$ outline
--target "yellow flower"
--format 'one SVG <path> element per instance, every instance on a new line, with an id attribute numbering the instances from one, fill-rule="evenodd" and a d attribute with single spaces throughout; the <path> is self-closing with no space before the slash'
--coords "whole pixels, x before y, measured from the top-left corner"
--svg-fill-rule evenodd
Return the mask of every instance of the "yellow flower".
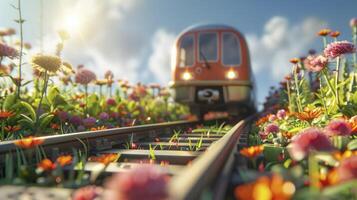
<path id="1" fill-rule="evenodd" d="M 261 154 L 263 152 L 264 148 L 264 146 L 263 145 L 259 145 L 257 146 L 253 146 L 244 148 L 239 152 L 244 156 L 250 158 L 254 158 Z"/>
<path id="2" fill-rule="evenodd" d="M 42 72 L 46 71 L 50 74 L 54 74 L 60 69 L 62 65 L 62 61 L 60 57 L 51 55 L 45 55 L 39 54 L 32 57 L 32 61 L 31 62 L 33 67 L 37 69 Z"/>
<path id="3" fill-rule="evenodd" d="M 62 72 L 66 75 L 74 74 L 75 72 L 72 66 L 69 62 L 63 62 L 62 68 Z"/>

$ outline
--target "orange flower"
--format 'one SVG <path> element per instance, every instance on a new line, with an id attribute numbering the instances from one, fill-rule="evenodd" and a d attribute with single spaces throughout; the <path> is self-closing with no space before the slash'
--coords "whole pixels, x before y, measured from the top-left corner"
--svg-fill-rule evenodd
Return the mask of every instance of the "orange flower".
<path id="1" fill-rule="evenodd" d="M 262 153 L 264 149 L 264 145 L 256 145 L 258 146 L 253 146 L 245 148 L 244 148 L 239 152 L 244 156 L 250 158 L 254 158 Z"/>
<path id="2" fill-rule="evenodd" d="M 348 158 L 352 156 L 356 156 L 355 155 L 357 156 L 357 150 L 354 151 L 348 150 L 344 151 L 343 153 L 339 151 L 337 151 L 332 154 L 335 159 L 339 161 L 343 160 L 344 159 Z"/>
<path id="3" fill-rule="evenodd" d="M 319 36 L 326 36 L 332 31 L 329 29 L 321 29 L 318 33 Z"/>
<path id="4" fill-rule="evenodd" d="M 89 130 L 93 131 L 104 130 L 108 129 L 104 126 L 100 126 L 98 127 L 94 128 L 96 127 L 94 127 Z"/>
<path id="5" fill-rule="evenodd" d="M 329 35 L 334 38 L 337 38 L 340 34 L 340 32 L 338 31 L 333 31 L 332 33 L 331 31 Z"/>
<path id="6" fill-rule="evenodd" d="M 320 108 L 316 108 L 311 110 L 306 108 L 303 112 L 298 113 L 294 113 L 294 114 L 298 119 L 306 121 L 311 121 L 316 118 L 320 116 L 322 113 L 322 109 Z"/>
<path id="7" fill-rule="evenodd" d="M 72 159 L 73 159 L 71 155 L 61 155 L 63 156 L 59 156 L 56 160 L 56 162 L 60 164 L 61 167 L 62 165 L 62 167 L 66 165 L 68 165 L 72 163 Z"/>
<path id="8" fill-rule="evenodd" d="M 297 64 L 299 61 L 299 59 L 297 58 L 294 58 L 290 59 L 290 62 L 293 64 Z"/>
<path id="9" fill-rule="evenodd" d="M 55 123 L 51 123 L 51 128 L 54 129 L 58 130 L 60 127 L 59 125 Z"/>
<path id="10" fill-rule="evenodd" d="M 357 115 L 355 116 L 350 118 L 349 122 L 351 126 L 352 130 L 352 133 L 357 133 Z"/>
<path id="11" fill-rule="evenodd" d="M 4 130 L 10 133 L 16 132 L 17 131 L 21 129 L 21 126 L 17 125 L 13 126 L 8 126 L 4 127 Z"/>
<path id="12" fill-rule="evenodd" d="M 94 162 L 99 162 L 105 164 L 103 165 L 108 165 L 110 163 L 115 161 L 118 157 L 118 155 L 116 154 L 104 154 L 100 156 L 95 156 L 89 157 L 89 159 L 87 160 Z"/>
<path id="13" fill-rule="evenodd" d="M 56 168 L 56 166 L 51 160 L 47 159 L 43 159 L 37 166 L 45 171 L 50 171 Z"/>
<path id="14" fill-rule="evenodd" d="M 16 146 L 27 149 L 30 148 L 32 148 L 42 144 L 44 141 L 44 140 L 39 138 L 35 138 L 31 136 L 30 137 L 24 138 L 20 140 L 16 140 L 15 143 Z"/>
<path id="15" fill-rule="evenodd" d="M 284 132 L 282 133 L 283 137 L 288 138 L 286 139 L 291 139 L 295 134 L 291 132 L 285 131 L 287 132 Z"/>
<path id="16" fill-rule="evenodd" d="M 291 198 L 295 191 L 295 187 L 293 183 L 288 181 L 284 181 L 282 177 L 276 174 L 271 177 L 264 176 L 259 178 L 254 182 L 241 185 L 235 188 L 234 193 L 236 199 L 245 200 L 260 200 L 264 199 L 271 200 L 275 199 L 284 200 L 292 199 Z"/>
<path id="17" fill-rule="evenodd" d="M 269 122 L 269 119 L 272 114 L 268 114 L 270 115 L 267 115 L 263 117 L 262 117 L 257 121 L 256 121 L 255 125 L 258 126 L 259 126 L 267 122 L 268 120 Z"/>
<path id="18" fill-rule="evenodd" d="M 3 110 L 4 111 L 0 111 L 0 120 L 3 120 L 8 118 L 14 115 L 11 111 L 7 111 Z"/>
<path id="19" fill-rule="evenodd" d="M 320 173 L 320 180 L 319 187 L 324 187 L 336 184 L 337 182 L 338 184 L 339 179 L 337 171 L 338 170 L 334 168 L 334 169 L 331 170 L 326 173 Z"/>

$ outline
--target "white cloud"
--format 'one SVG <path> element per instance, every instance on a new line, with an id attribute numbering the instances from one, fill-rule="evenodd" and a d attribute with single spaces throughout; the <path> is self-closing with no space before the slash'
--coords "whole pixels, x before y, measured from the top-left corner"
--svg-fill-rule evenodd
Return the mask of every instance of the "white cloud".
<path id="1" fill-rule="evenodd" d="M 326 26 L 326 22 L 320 20 L 316 18 L 307 18 L 300 23 L 292 26 L 287 19 L 279 16 L 275 16 L 266 23 L 264 27 L 263 34 L 260 36 L 256 34 L 247 34 L 246 38 L 250 49 L 253 68 L 254 72 L 258 73 L 266 70 L 267 69 L 274 69 L 272 70 L 268 70 L 270 77 L 276 81 L 281 80 L 281 77 L 288 73 L 290 69 L 289 58 L 298 57 L 305 54 L 311 46 L 311 44 L 316 38 L 316 32 L 320 29 Z"/>
<path id="2" fill-rule="evenodd" d="M 169 32 L 163 29 L 159 29 L 154 35 L 152 41 L 152 53 L 149 58 L 148 63 L 149 69 L 152 74 L 154 74 L 156 80 L 163 84 L 167 84 L 168 82 L 171 78 L 170 73 L 171 69 L 170 62 L 171 56 L 171 52 L 175 39 L 175 34 Z"/>

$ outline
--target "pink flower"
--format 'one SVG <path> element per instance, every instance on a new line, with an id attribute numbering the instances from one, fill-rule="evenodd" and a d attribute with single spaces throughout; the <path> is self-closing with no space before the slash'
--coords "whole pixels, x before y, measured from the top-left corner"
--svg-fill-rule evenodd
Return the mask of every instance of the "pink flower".
<path id="1" fill-rule="evenodd" d="M 340 56 L 344 54 L 350 54 L 356 52 L 356 48 L 355 47 L 351 42 L 345 41 L 338 41 L 336 42 L 335 42 L 328 44 L 324 51 L 325 56 L 326 56 L 333 59 Z"/>
<path id="2" fill-rule="evenodd" d="M 357 18 L 352 18 L 350 21 L 350 26 L 353 27 L 357 27 Z"/>
<path id="3" fill-rule="evenodd" d="M 102 192 L 100 188 L 98 188 L 95 186 L 86 186 L 81 188 L 80 188 L 75 191 L 72 196 L 72 200 L 93 200 L 97 197 L 98 197 L 101 192 Z"/>
<path id="4" fill-rule="evenodd" d="M 115 106 L 116 104 L 116 103 L 115 99 L 111 98 L 108 98 L 106 102 L 108 104 L 106 105 Z"/>
<path id="5" fill-rule="evenodd" d="M 340 182 L 348 181 L 349 180 L 356 179 L 357 177 L 357 156 L 352 156 L 341 161 L 340 165 L 337 168 L 338 177 Z"/>
<path id="6" fill-rule="evenodd" d="M 152 200 L 162 200 L 168 198 L 167 186 L 168 180 L 168 176 L 162 173 L 159 169 L 154 166 L 148 165 L 143 165 L 136 168 L 131 169 L 129 172 L 125 173 L 116 174 L 107 182 L 106 187 L 108 190 L 104 197 L 105 200 L 135 200 L 139 199 Z"/>
<path id="7" fill-rule="evenodd" d="M 271 123 L 272 124 L 268 124 L 265 128 L 265 132 L 268 134 L 271 133 L 275 133 L 279 132 L 280 129 L 279 129 L 278 125 Z"/>
<path id="8" fill-rule="evenodd" d="M 0 57 L 7 57 L 11 59 L 15 58 L 19 55 L 16 49 L 5 44 L 1 42 L 0 43 Z"/>
<path id="9" fill-rule="evenodd" d="M 347 136 L 351 135 L 352 131 L 352 129 L 351 124 L 346 121 L 341 119 L 337 119 L 332 121 L 325 127 L 326 134 L 330 136 Z"/>
<path id="10" fill-rule="evenodd" d="M 283 109 L 282 109 L 278 111 L 276 115 L 277 115 L 278 119 L 285 119 L 287 115 L 285 110 Z"/>
<path id="11" fill-rule="evenodd" d="M 320 55 L 316 56 L 311 56 L 310 54 L 304 61 L 305 66 L 307 69 L 308 70 L 314 72 L 319 72 L 325 68 L 328 64 L 328 59 L 324 56 Z"/>
<path id="12" fill-rule="evenodd" d="M 262 140 L 266 139 L 269 134 L 269 133 L 261 131 L 260 130 L 259 135 Z"/>
<path id="13" fill-rule="evenodd" d="M 80 68 L 77 72 L 75 76 L 75 82 L 83 85 L 87 85 L 91 82 L 95 80 L 96 80 L 96 75 L 91 71 L 82 67 L 83 68 Z"/>
<path id="14" fill-rule="evenodd" d="M 324 133 L 323 131 L 317 128 L 308 128 L 292 138 L 292 141 L 290 145 L 289 152 L 291 156 L 294 160 L 300 160 L 302 159 L 312 151 L 328 151 L 333 150 L 333 147 L 329 139 Z"/>
<path id="15" fill-rule="evenodd" d="M 104 112 L 103 112 L 99 114 L 99 118 L 103 121 L 107 121 L 109 118 L 110 117 L 108 113 Z"/>

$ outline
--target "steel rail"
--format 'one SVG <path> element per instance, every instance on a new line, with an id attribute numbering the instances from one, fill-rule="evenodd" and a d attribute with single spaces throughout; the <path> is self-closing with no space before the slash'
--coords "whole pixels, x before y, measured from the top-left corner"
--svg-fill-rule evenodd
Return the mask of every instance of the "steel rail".
<path id="1" fill-rule="evenodd" d="M 169 189 L 170 199 L 179 200 L 194 200 L 204 198 L 202 199 L 222 199 L 222 188 L 215 188 L 217 181 L 222 181 L 222 175 L 224 180 L 228 180 L 228 179 L 224 177 L 229 177 L 233 163 L 231 159 L 235 152 L 235 148 L 239 142 L 239 138 L 246 127 L 253 117 L 253 115 L 239 122 L 226 134 L 219 140 L 211 145 L 203 154 L 193 161 L 191 165 L 182 170 L 178 175 L 173 177 L 169 185 Z M 205 193 L 209 195 L 209 197 L 203 197 L 204 193 L 209 190 L 212 192 Z M 220 197 L 217 197 L 217 192 L 221 192 Z M 226 182 L 222 184 L 227 184 L 227 181 Z"/>

